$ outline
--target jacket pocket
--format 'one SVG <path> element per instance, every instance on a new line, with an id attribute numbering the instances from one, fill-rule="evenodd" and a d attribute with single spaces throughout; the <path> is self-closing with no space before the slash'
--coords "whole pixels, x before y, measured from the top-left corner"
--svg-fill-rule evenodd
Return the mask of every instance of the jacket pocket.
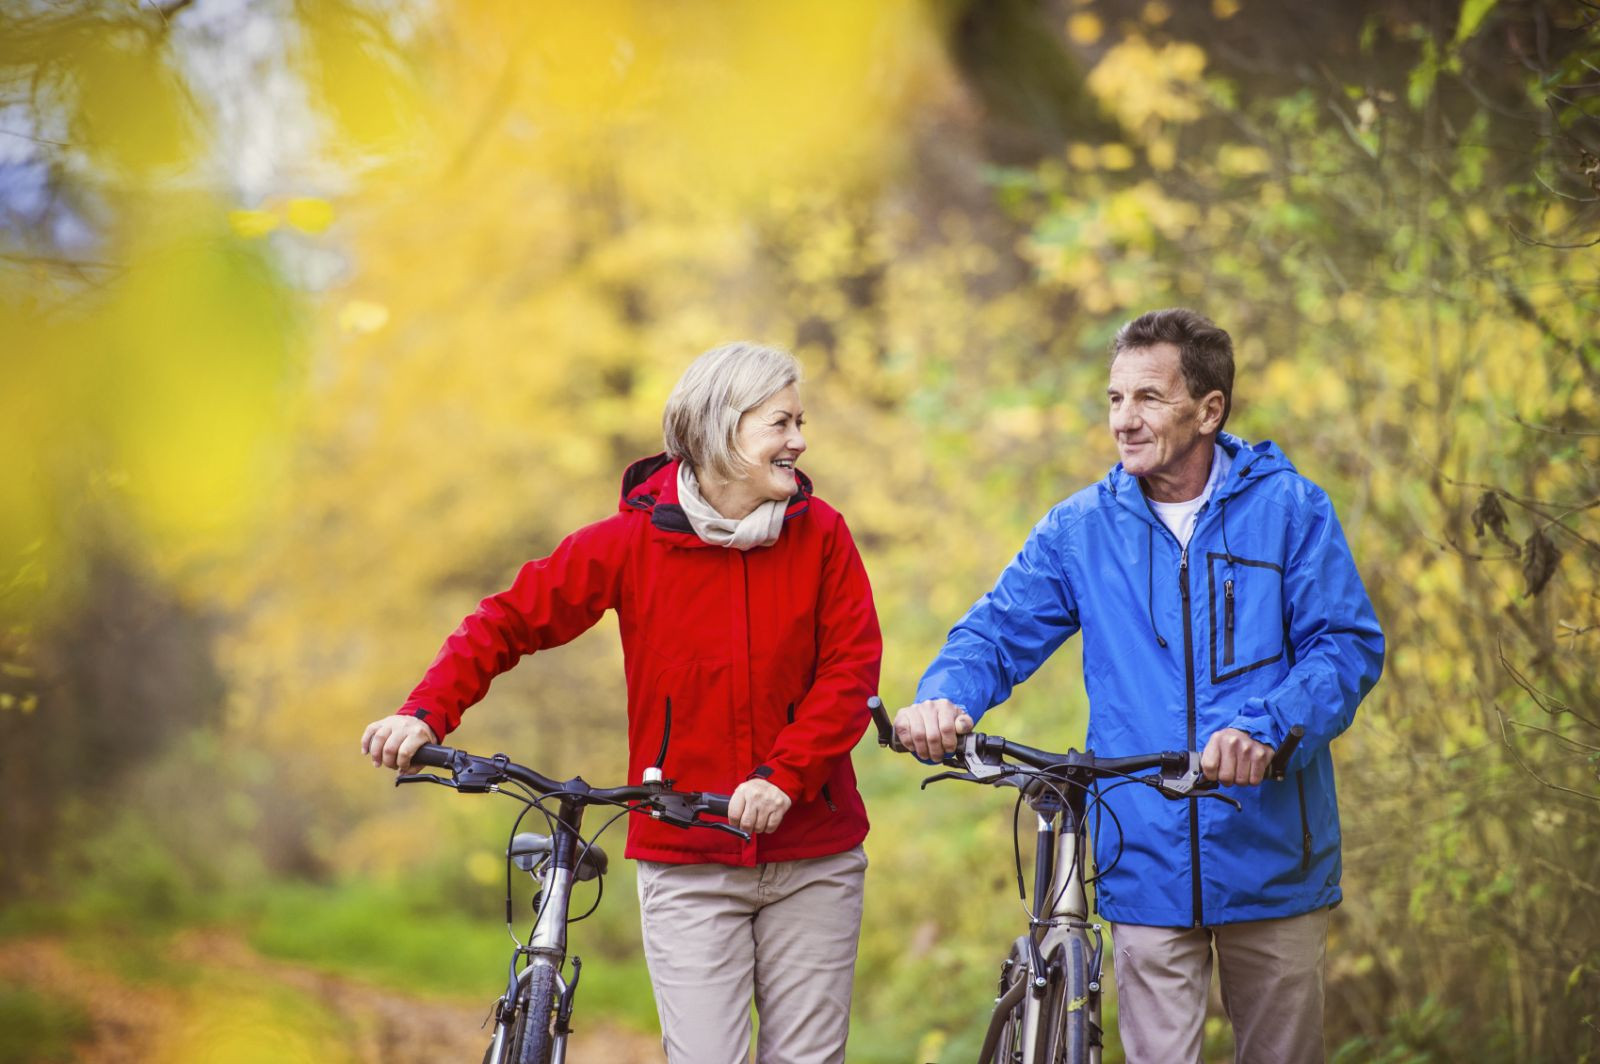
<path id="1" fill-rule="evenodd" d="M 1285 655 L 1285 621 L 1283 609 L 1283 569 L 1275 563 L 1216 552 L 1207 553 L 1209 643 L 1211 683 L 1218 684 L 1279 661 Z"/>

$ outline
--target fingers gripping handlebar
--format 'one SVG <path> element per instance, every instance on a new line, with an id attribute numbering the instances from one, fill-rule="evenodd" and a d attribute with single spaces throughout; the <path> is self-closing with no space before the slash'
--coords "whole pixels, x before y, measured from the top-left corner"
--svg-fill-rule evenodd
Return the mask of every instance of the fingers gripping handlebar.
<path id="1" fill-rule="evenodd" d="M 1190 752 L 1187 759 L 1188 765 L 1163 767 L 1163 787 L 1182 793 L 1213 788 L 1216 783 L 1201 779 L 1198 752 Z M 872 695 L 866 702 L 876 728 L 879 745 L 897 752 L 909 752 L 901 742 L 881 698 Z M 1283 742 L 1277 747 L 1266 774 L 1269 779 L 1281 782 L 1285 777 L 1288 763 L 1304 735 L 1304 727 L 1298 724 L 1291 727 Z M 969 737 L 964 752 L 970 754 L 974 748 L 988 745 L 982 737 Z M 1000 740 L 1003 749 L 1012 745 Z"/>

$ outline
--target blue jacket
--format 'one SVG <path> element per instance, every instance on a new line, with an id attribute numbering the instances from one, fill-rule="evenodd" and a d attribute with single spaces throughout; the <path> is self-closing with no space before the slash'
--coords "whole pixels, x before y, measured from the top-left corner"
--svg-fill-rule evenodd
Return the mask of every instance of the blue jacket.
<path id="1" fill-rule="evenodd" d="M 1379 678 L 1385 642 L 1327 494 L 1300 475 L 1272 442 L 1251 445 L 1224 432 L 1217 441 L 1233 458 L 1227 476 L 1199 513 L 1187 551 L 1155 516 L 1136 480 L 1118 465 L 1100 482 L 1059 503 L 1040 521 L 993 588 L 957 623 L 918 687 L 918 701 L 943 697 L 965 707 L 974 719 L 1001 702 L 1071 635 L 1082 630 L 1084 679 L 1090 703 L 1088 747 L 1103 757 L 1203 747 L 1212 733 L 1231 726 L 1275 747 L 1296 723 L 1306 730 L 1283 782 L 1227 789 L 1243 810 L 1213 800 L 1171 801 L 1143 786 L 1108 788 L 1104 802 L 1121 823 L 1121 840 L 1109 814 L 1096 816 L 1097 908 L 1108 920 L 1152 926 L 1199 926 L 1296 915 L 1340 901 L 1340 834 L 1330 742 L 1351 724 L 1357 705 Z"/>

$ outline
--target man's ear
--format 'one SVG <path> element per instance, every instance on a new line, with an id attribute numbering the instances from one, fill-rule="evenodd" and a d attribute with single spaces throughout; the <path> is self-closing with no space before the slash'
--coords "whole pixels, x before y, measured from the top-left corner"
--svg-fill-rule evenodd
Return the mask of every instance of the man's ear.
<path id="1" fill-rule="evenodd" d="M 1223 418 L 1226 404 L 1223 394 L 1220 390 L 1213 390 L 1200 400 L 1200 418 L 1199 429 L 1202 434 L 1212 434 L 1219 431 Z"/>

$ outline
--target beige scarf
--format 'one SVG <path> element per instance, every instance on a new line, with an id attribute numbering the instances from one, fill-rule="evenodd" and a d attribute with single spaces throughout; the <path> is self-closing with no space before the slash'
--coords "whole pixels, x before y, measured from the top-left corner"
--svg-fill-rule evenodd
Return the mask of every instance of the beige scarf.
<path id="1" fill-rule="evenodd" d="M 724 517 L 702 497 L 695 475 L 686 462 L 680 462 L 677 479 L 679 502 L 697 535 L 708 544 L 747 551 L 755 547 L 770 546 L 776 543 L 782 530 L 787 500 L 772 500 L 762 504 L 744 518 L 737 520 Z"/>

